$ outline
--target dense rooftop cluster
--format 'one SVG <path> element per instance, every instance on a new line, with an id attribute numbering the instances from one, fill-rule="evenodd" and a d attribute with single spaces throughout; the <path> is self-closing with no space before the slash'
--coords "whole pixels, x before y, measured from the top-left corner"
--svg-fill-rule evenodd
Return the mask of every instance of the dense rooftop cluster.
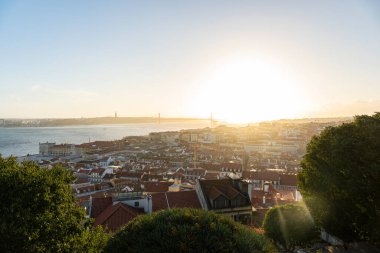
<path id="1" fill-rule="evenodd" d="M 113 232 L 138 215 L 176 207 L 202 208 L 208 210 L 218 210 L 237 221 L 251 225 L 260 225 L 264 215 L 257 215 L 252 220 L 252 211 L 264 214 L 272 206 L 300 200 L 296 175 L 299 169 L 299 160 L 305 151 L 306 144 L 310 138 L 329 124 L 326 123 L 262 123 L 258 125 L 243 127 L 232 127 L 222 126 L 211 128 L 153 133 L 148 136 L 134 136 L 112 141 L 95 141 L 78 145 L 70 144 L 40 143 L 39 155 L 20 158 L 34 160 L 46 168 L 59 164 L 72 171 L 75 179 L 71 186 L 78 204 L 84 207 L 88 216 L 95 219 L 95 225 L 103 225 Z M 240 213 L 232 211 L 238 207 Z"/>

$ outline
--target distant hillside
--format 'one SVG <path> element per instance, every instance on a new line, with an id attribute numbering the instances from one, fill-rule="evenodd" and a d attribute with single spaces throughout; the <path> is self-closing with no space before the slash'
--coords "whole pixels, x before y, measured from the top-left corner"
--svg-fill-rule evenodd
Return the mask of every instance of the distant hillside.
<path id="1" fill-rule="evenodd" d="M 266 121 L 265 123 L 273 122 L 282 123 L 288 123 L 295 124 L 300 123 L 298 124 L 311 123 L 320 123 L 339 122 L 349 122 L 353 121 L 354 117 L 335 117 L 333 118 L 310 118 L 292 119 L 284 119 L 272 121 Z"/>
<path id="2" fill-rule="evenodd" d="M 93 125 L 114 124 L 118 124 L 141 123 L 158 123 L 158 117 L 99 117 L 97 118 L 83 118 L 61 119 L 48 119 L 40 121 L 39 126 L 44 127 L 62 126 L 83 125 Z M 206 121 L 206 119 L 188 118 L 161 118 L 160 121 L 161 123 L 180 122 L 199 122 Z"/>

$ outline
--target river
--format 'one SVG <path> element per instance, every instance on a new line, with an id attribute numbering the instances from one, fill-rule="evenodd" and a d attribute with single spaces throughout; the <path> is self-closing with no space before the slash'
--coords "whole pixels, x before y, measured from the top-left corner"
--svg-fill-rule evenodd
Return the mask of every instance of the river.
<path id="1" fill-rule="evenodd" d="M 140 136 L 147 135 L 152 132 L 173 131 L 178 131 L 184 129 L 192 129 L 208 127 L 210 123 L 204 122 L 197 122 L 185 123 L 162 123 L 161 124 L 153 123 L 126 124 L 120 125 L 95 125 L 79 126 L 57 127 L 26 127 L 4 128 L 0 128 L 0 153 L 4 158 L 11 155 L 18 156 L 23 156 L 29 154 L 37 154 L 39 151 L 39 143 L 42 142 L 70 143 L 75 144 L 79 144 L 90 141 L 111 140 L 116 140 L 128 136 Z"/>

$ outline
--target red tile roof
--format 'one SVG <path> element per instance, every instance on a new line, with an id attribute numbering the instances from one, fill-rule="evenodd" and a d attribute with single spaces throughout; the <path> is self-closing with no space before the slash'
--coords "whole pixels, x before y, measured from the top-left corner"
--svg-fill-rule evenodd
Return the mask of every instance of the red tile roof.
<path id="1" fill-rule="evenodd" d="M 153 212 L 165 209 L 168 209 L 168 202 L 166 193 L 154 193 L 156 194 L 152 194 L 152 210 Z"/>
<path id="2" fill-rule="evenodd" d="M 132 207 L 122 203 L 118 203 L 110 206 L 106 209 L 95 219 L 94 226 L 96 226 L 100 225 L 106 228 L 110 231 L 114 232 L 118 230 L 120 228 L 139 215 L 144 213 L 143 209 L 137 208 Z"/>
<path id="3" fill-rule="evenodd" d="M 149 193 L 158 192 L 166 192 L 169 190 L 169 186 L 173 184 L 173 182 L 144 182 L 142 183 L 144 186 L 144 192 L 151 192 Z"/>
<path id="4" fill-rule="evenodd" d="M 132 182 L 134 182 L 128 179 L 114 178 L 110 180 L 110 184 L 111 183 L 113 187 L 118 186 L 125 186 Z"/>
<path id="5" fill-rule="evenodd" d="M 219 179 L 219 173 L 217 172 L 207 172 L 205 176 L 202 178 L 212 180 Z"/>
<path id="6" fill-rule="evenodd" d="M 151 181 L 153 180 L 158 181 L 163 180 L 163 175 L 157 175 L 144 173 L 141 177 L 141 180 L 144 181 Z"/>
<path id="7" fill-rule="evenodd" d="M 97 174 L 102 175 L 105 170 L 106 169 L 98 168 L 96 169 L 92 169 L 90 173 L 90 175 L 95 174 Z"/>
<path id="8" fill-rule="evenodd" d="M 269 206 L 273 206 L 275 197 L 273 194 L 267 193 L 262 190 L 253 190 L 252 193 L 252 199 L 251 199 L 253 206 L 258 207 L 265 207 L 269 205 Z M 265 195 L 265 204 L 263 204 L 263 198 Z"/>
<path id="9" fill-rule="evenodd" d="M 278 181 L 280 180 L 280 176 L 278 172 L 269 171 L 257 172 L 248 171 L 244 171 L 243 174 L 243 179 L 259 180 L 270 181 Z"/>
<path id="10" fill-rule="evenodd" d="M 105 192 L 96 192 L 89 195 L 78 197 L 75 198 L 77 203 L 82 203 L 88 201 L 89 201 L 90 197 L 94 197 L 92 198 L 99 197 L 104 197 L 109 196 L 113 193 L 109 192 L 112 190 Z"/>
<path id="11" fill-rule="evenodd" d="M 238 195 L 240 194 L 240 192 L 234 188 L 232 187 L 230 187 L 228 188 L 226 193 L 227 193 L 228 198 L 232 200 L 233 199 Z"/>
<path id="12" fill-rule="evenodd" d="M 77 178 L 74 183 L 76 184 L 80 184 L 87 183 L 89 182 L 89 178 Z"/>
<path id="13" fill-rule="evenodd" d="M 277 190 L 277 191 L 280 195 L 281 199 L 291 201 L 295 201 L 295 193 L 294 191 L 286 190 Z"/>
<path id="14" fill-rule="evenodd" d="M 263 196 L 265 196 L 265 192 L 262 190 L 252 190 L 252 198 L 255 198 L 262 199 Z"/>
<path id="15" fill-rule="evenodd" d="M 212 187 L 211 190 L 210 190 L 208 195 L 210 199 L 214 200 L 220 196 L 221 195 L 225 195 L 215 187 Z"/>
<path id="16" fill-rule="evenodd" d="M 259 207 L 270 207 L 294 202 L 294 198 L 293 200 L 291 196 L 282 196 L 281 193 L 269 191 L 271 192 L 267 193 L 262 190 L 253 190 L 252 193 L 252 203 L 256 208 Z M 263 198 L 265 195 L 265 204 L 263 204 Z M 284 191 L 285 192 L 283 193 L 288 192 L 290 191 Z"/>
<path id="17" fill-rule="evenodd" d="M 152 194 L 152 208 L 153 212 L 165 209 L 172 208 L 202 208 L 195 190 L 190 191 L 170 192 L 162 193 L 158 193 Z"/>
<path id="18" fill-rule="evenodd" d="M 88 174 L 92 171 L 91 170 L 83 169 L 79 169 L 77 172 L 77 173 Z"/>
<path id="19" fill-rule="evenodd" d="M 297 175 L 291 174 L 281 174 L 280 177 L 280 184 L 282 185 L 293 186 L 297 186 L 298 181 L 297 179 Z"/>
<path id="20" fill-rule="evenodd" d="M 238 195 L 239 195 L 247 200 L 247 205 L 251 205 L 249 203 L 249 198 L 247 193 L 243 192 L 234 185 L 234 181 L 230 179 L 222 179 L 218 180 L 200 180 L 199 183 L 201 187 L 207 203 L 210 209 L 212 206 L 210 200 L 211 199 L 213 200 L 222 194 L 224 196 L 230 200 L 232 200 Z M 239 182 L 242 183 L 244 182 Z"/>
<path id="21" fill-rule="evenodd" d="M 76 188 L 77 193 L 78 193 L 81 194 L 79 193 L 91 192 L 96 190 L 95 185 L 87 185 L 89 186 L 84 186 Z"/>
<path id="22" fill-rule="evenodd" d="M 141 179 L 142 175 L 143 175 L 143 172 L 134 172 L 126 171 L 122 171 L 120 175 L 120 178 L 134 178 Z"/>
<path id="23" fill-rule="evenodd" d="M 111 205 L 112 205 L 112 197 L 95 197 L 97 198 L 92 198 L 92 202 L 91 213 L 90 217 L 93 218 L 95 218 L 100 214 L 108 207 Z"/>

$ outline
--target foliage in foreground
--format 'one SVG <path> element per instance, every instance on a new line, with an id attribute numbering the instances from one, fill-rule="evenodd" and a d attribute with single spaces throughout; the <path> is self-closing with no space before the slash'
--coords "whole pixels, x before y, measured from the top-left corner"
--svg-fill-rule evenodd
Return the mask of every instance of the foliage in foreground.
<path id="1" fill-rule="evenodd" d="M 65 169 L 57 167 L 50 169 L 42 169 L 34 163 L 30 162 L 26 162 L 19 164 L 13 157 L 4 159 L 0 156 L 0 197 L 1 201 L 0 210 L 0 252 L 100 252 L 106 241 L 106 237 L 101 228 L 90 229 L 90 223 L 85 221 L 84 211 L 75 203 L 69 184 L 73 179 Z"/>
<path id="2" fill-rule="evenodd" d="M 316 222 L 328 232 L 346 241 L 368 241 L 380 246 L 380 189 L 379 185 L 380 179 L 380 112 L 372 116 L 357 116 L 353 122 L 325 129 L 319 136 L 313 138 L 307 147 L 307 152 L 301 164 L 303 169 L 299 176 L 299 188 Z"/>
<path id="3" fill-rule="evenodd" d="M 247 252 L 277 252 L 273 245 L 263 236 L 250 231 L 248 229 L 226 217 L 207 211 L 196 209 L 170 209 L 148 215 L 139 216 L 113 236 L 108 242 L 104 252 L 175 252 L 239 252 L 243 253 Z"/>
<path id="4" fill-rule="evenodd" d="M 298 203 L 296 204 L 291 204 L 279 206 L 272 208 L 267 212 L 263 223 L 263 227 L 265 231 L 265 235 L 283 246 L 286 251 L 293 251 L 296 246 L 306 246 L 308 245 L 318 238 L 319 233 L 310 214 L 303 203 Z"/>

